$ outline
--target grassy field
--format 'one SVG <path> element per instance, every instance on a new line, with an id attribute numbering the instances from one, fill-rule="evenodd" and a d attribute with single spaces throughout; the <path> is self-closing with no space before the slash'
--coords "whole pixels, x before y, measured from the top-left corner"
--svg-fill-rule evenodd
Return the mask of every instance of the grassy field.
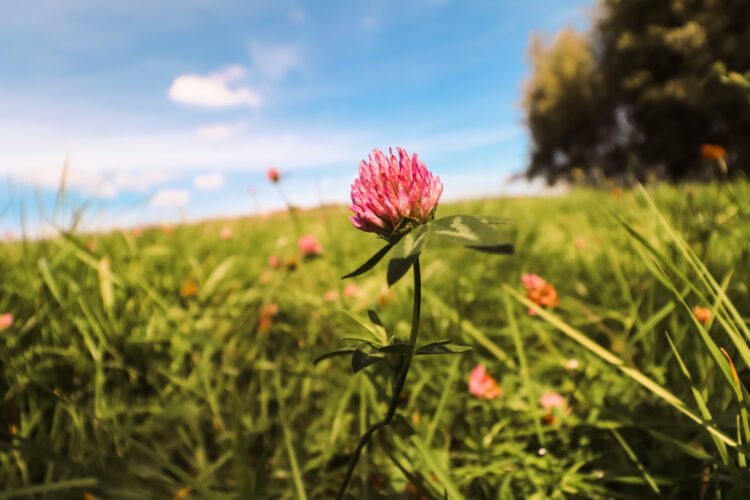
<path id="1" fill-rule="evenodd" d="M 417 357 L 408 376 L 397 423 L 376 436 L 360 460 L 349 493 L 352 498 L 749 498 L 747 384 L 750 361 L 750 184 L 739 182 L 725 185 L 660 187 L 621 194 L 580 190 L 556 198 L 486 200 L 440 206 L 438 216 L 460 213 L 502 215 L 513 221 L 502 229 L 517 249 L 513 256 L 485 255 L 460 248 L 428 249 L 422 256 L 423 302 L 420 344 L 448 338 L 474 349 L 458 355 Z M 382 415 L 389 401 L 387 376 L 380 364 L 353 376 L 347 357 L 331 358 L 313 366 L 313 360 L 324 352 L 352 345 L 342 338 L 365 335 L 369 308 L 399 337 L 407 337 L 411 312 L 411 279 L 386 287 L 385 262 L 366 275 L 346 281 L 339 280 L 382 246 L 380 240 L 352 228 L 342 207 L 300 213 L 301 232 L 316 236 L 324 253 L 288 271 L 286 261 L 297 254 L 297 233 L 288 215 L 98 235 L 71 235 L 40 242 L 0 244 L 0 313 L 13 312 L 15 323 L 0 333 L 0 498 L 150 499 L 211 498 L 328 498 L 335 495 L 360 432 Z M 560 306 L 530 315 L 521 279 L 523 273 L 536 273 L 555 286 Z M 470 371 L 481 363 L 502 389 L 495 399 L 478 398 L 467 391 Z M 565 404 L 546 411 L 539 401 L 548 392 L 561 395 Z M 693 306 L 710 307 L 713 317 L 705 327 L 693 316 Z M 271 254 L 282 258 L 280 270 L 268 266 Z M 232 228 L 232 238 L 219 238 L 223 227 Z"/>

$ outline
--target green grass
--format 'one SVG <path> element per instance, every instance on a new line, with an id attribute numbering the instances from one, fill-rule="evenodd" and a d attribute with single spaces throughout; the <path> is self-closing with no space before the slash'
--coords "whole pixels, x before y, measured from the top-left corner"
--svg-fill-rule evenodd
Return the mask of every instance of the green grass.
<path id="1" fill-rule="evenodd" d="M 405 417 L 376 436 L 363 454 L 349 490 L 351 498 L 410 498 L 409 481 L 427 498 L 726 498 L 750 497 L 746 458 L 750 436 L 747 413 L 750 350 L 750 184 L 667 187 L 627 192 L 619 200 L 607 192 L 579 190 L 560 198 L 487 200 L 440 206 L 438 216 L 462 213 L 501 215 L 513 219 L 505 230 L 517 253 L 511 256 L 484 255 L 458 248 L 428 249 L 422 257 L 423 303 L 420 343 L 450 338 L 475 350 L 458 355 L 415 358 L 399 413 Z M 230 221 L 105 235 L 70 235 L 47 241 L 0 244 L 0 313 L 13 312 L 17 321 L 0 335 L 0 486 L 0 498 L 81 498 L 85 492 L 99 499 L 184 498 L 326 498 L 334 495 L 346 471 L 347 459 L 364 428 L 381 417 L 389 401 L 386 373 L 378 364 L 354 377 L 344 356 L 311 364 L 322 353 L 352 345 L 341 338 L 363 335 L 369 307 L 401 338 L 408 337 L 411 302 L 410 278 L 385 288 L 385 263 L 351 281 L 360 289 L 356 297 L 344 296 L 341 278 L 383 245 L 378 239 L 352 228 L 342 207 L 301 213 L 301 228 L 321 241 L 325 253 L 291 271 L 269 269 L 268 255 L 294 256 L 297 236 L 288 216 Z M 559 307 L 530 315 L 519 276 L 530 271 L 553 283 L 561 299 Z M 467 392 L 468 373 L 480 362 L 499 383 L 503 394 L 494 400 L 478 399 Z M 538 400 L 548 390 L 566 398 L 571 413 L 555 408 L 551 424 Z M 260 309 L 271 302 L 279 306 L 270 331 L 259 332 Z M 713 309 L 712 323 L 704 328 L 691 315 L 695 304 Z M 191 279 L 199 286 L 196 297 L 181 297 L 181 288 Z M 219 229 L 226 225 L 235 231 L 232 240 L 219 239 Z M 340 291 L 337 301 L 323 300 L 331 288 Z M 578 368 L 565 367 L 574 358 Z"/>

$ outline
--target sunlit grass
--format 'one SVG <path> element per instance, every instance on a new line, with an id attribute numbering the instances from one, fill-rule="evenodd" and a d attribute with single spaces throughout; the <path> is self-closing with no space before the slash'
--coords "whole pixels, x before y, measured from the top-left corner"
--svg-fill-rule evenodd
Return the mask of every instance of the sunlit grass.
<path id="1" fill-rule="evenodd" d="M 467 250 L 448 248 L 423 255 L 423 343 L 450 338 L 475 350 L 452 357 L 418 358 L 412 367 L 399 413 L 406 418 L 376 439 L 363 455 L 350 489 L 353 498 L 393 497 L 410 490 L 435 498 L 647 497 L 656 494 L 686 498 L 747 496 L 747 391 L 750 296 L 750 185 L 737 183 L 727 185 L 659 187 L 648 192 L 627 191 L 621 195 L 582 190 L 558 198 L 485 200 L 441 206 L 437 214 L 476 213 L 509 216 L 508 238 L 517 246 L 515 256 L 477 256 Z M 98 498 L 324 498 L 335 494 L 348 464 L 341 451 L 351 451 L 364 427 L 380 418 L 388 402 L 388 382 L 378 369 L 353 376 L 344 357 L 311 364 L 319 354 L 348 345 L 341 338 L 362 335 L 361 327 L 344 309 L 366 324 L 368 308 L 376 309 L 385 324 L 403 338 L 409 335 L 409 280 L 385 289 L 385 265 L 353 281 L 358 286 L 346 293 L 341 278 L 383 245 L 353 229 L 343 208 L 327 208 L 298 214 L 300 227 L 319 241 L 324 253 L 311 261 L 299 259 L 295 227 L 287 215 L 103 235 L 71 235 L 41 242 L 0 244 L 0 313 L 13 313 L 14 323 L 0 333 L 3 402 L 0 408 L 0 497 L 81 498 L 85 492 Z M 520 275 L 533 272 L 554 286 L 560 303 L 530 316 Z M 501 394 L 490 400 L 469 393 L 469 372 L 480 363 L 497 383 Z M 562 395 L 566 405 L 544 409 L 539 400 L 546 392 Z M 712 310 L 705 326 L 692 313 L 696 305 Z M 279 256 L 280 267 L 269 266 L 271 255 Z M 298 259 L 296 270 L 287 269 L 290 258 Z"/>

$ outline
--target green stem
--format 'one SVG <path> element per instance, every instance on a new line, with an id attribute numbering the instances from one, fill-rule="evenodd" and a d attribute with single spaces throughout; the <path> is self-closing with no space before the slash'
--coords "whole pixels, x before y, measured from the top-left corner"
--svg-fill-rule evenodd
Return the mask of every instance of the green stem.
<path id="1" fill-rule="evenodd" d="M 412 320 L 408 351 L 405 355 L 393 387 L 393 392 L 390 404 L 385 417 L 368 428 L 361 437 L 353 455 L 343 483 L 337 497 L 339 500 L 343 498 L 362 451 L 376 431 L 388 425 L 395 415 L 398 403 L 414 354 L 418 336 L 421 307 L 421 275 L 418 257 L 413 264 L 414 288 L 414 296 Z"/>

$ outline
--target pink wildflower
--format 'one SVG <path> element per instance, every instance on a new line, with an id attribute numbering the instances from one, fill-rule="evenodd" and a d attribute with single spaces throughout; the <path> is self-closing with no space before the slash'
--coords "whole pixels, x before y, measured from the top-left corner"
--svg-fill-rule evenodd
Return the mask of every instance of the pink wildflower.
<path id="1" fill-rule="evenodd" d="M 271 268 L 276 269 L 280 268 L 281 266 L 281 258 L 276 255 L 270 255 L 268 259 L 268 263 Z"/>
<path id="2" fill-rule="evenodd" d="M 221 229 L 220 234 L 220 238 L 223 239 L 230 239 L 234 236 L 233 235 L 232 229 L 228 227 L 225 227 Z"/>
<path id="3" fill-rule="evenodd" d="M 443 190 L 440 178 L 433 176 L 415 154 L 410 157 L 405 150 L 397 147 L 398 160 L 389 149 L 390 157 L 386 157 L 380 150 L 373 150 L 368 162 L 363 160 L 359 167 L 359 176 L 352 185 L 351 194 L 352 204 L 350 208 L 355 214 L 349 218 L 355 227 L 364 231 L 373 232 L 385 238 L 391 237 L 398 226 L 406 219 L 410 226 L 425 224 L 432 216 Z"/>
<path id="4" fill-rule="evenodd" d="M 266 175 L 269 180 L 274 183 L 278 183 L 280 179 L 280 175 L 278 169 L 275 167 L 271 166 L 266 170 Z"/>
<path id="5" fill-rule="evenodd" d="M 344 291 L 344 295 L 348 297 L 354 297 L 358 295 L 359 293 L 359 289 L 356 285 L 350 284 L 349 284 L 345 286 Z"/>
<path id="6" fill-rule="evenodd" d="M 13 314 L 9 313 L 5 313 L 5 314 L 0 315 L 0 331 L 4 330 L 8 328 L 12 325 L 14 321 L 14 317 Z"/>
<path id="7" fill-rule="evenodd" d="M 338 298 L 338 292 L 335 290 L 328 290 L 324 295 L 324 301 L 329 302 L 334 302 L 339 299 Z"/>
<path id="8" fill-rule="evenodd" d="M 309 257 L 317 255 L 322 253 L 322 249 L 316 240 L 313 235 L 306 235 L 299 238 L 298 243 L 299 251 L 302 257 Z"/>
<path id="9" fill-rule="evenodd" d="M 266 333 L 271 330 L 273 323 L 272 319 L 278 312 L 278 306 L 272 303 L 270 304 L 266 304 L 261 307 L 260 314 L 259 325 L 259 329 L 261 333 Z"/>
<path id="10" fill-rule="evenodd" d="M 559 299 L 553 286 L 537 275 L 533 274 L 523 274 L 522 281 L 526 290 L 528 300 L 542 307 L 555 307 L 559 305 Z M 528 313 L 534 315 L 535 311 L 529 307 Z"/>
<path id="11" fill-rule="evenodd" d="M 493 399 L 500 395 L 500 389 L 496 382 L 486 371 L 485 367 L 482 365 L 478 365 L 471 371 L 469 382 L 469 389 L 470 393 L 480 398 Z"/>
<path id="12" fill-rule="evenodd" d="M 544 394 L 540 398 L 540 403 L 542 407 L 546 410 L 550 410 L 554 407 L 565 407 L 565 401 L 563 397 L 557 393 L 553 392 L 549 392 Z"/>

